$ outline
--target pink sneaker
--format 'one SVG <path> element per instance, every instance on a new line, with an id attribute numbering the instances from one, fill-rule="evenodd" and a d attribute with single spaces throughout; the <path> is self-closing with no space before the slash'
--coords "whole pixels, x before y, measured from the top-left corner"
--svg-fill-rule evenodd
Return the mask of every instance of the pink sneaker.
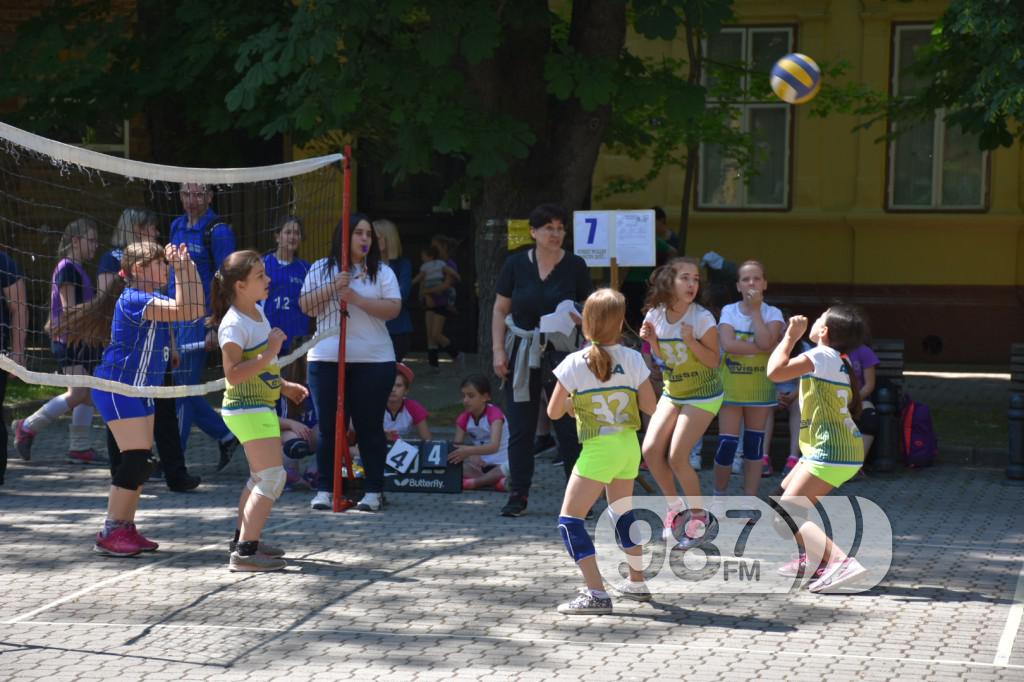
<path id="1" fill-rule="evenodd" d="M 763 468 L 761 476 L 764 478 L 774 475 L 774 471 L 769 457 L 766 454 L 762 459 Z"/>
<path id="2" fill-rule="evenodd" d="M 799 458 L 795 456 L 789 456 L 783 469 L 782 474 L 784 476 L 788 475 L 793 468 L 798 464 Z"/>
<path id="3" fill-rule="evenodd" d="M 675 508 L 670 506 L 666 513 L 662 535 L 662 539 L 666 541 L 674 541 L 675 537 L 673 531 L 676 517 L 683 512 L 683 507 Z"/>
<path id="4" fill-rule="evenodd" d="M 495 491 L 500 492 L 507 492 L 507 477 L 503 477 L 497 481 L 494 486 Z"/>
<path id="5" fill-rule="evenodd" d="M 31 449 L 35 434 L 24 426 L 24 420 L 15 420 L 11 425 L 14 432 L 14 441 L 16 449 L 20 457 L 25 461 L 30 461 L 31 457 Z"/>
<path id="6" fill-rule="evenodd" d="M 120 527 L 111 532 L 105 539 L 101 533 L 97 533 L 94 548 L 95 552 L 109 556 L 126 557 L 137 555 L 142 551 L 133 533 L 126 527 Z"/>
<path id="7" fill-rule="evenodd" d="M 89 464 L 96 464 L 100 462 L 99 454 L 94 449 L 90 448 L 85 450 L 68 450 L 68 459 L 74 463 Z"/>
<path id="8" fill-rule="evenodd" d="M 127 525 L 127 527 L 133 535 L 135 541 L 141 551 L 146 552 L 151 552 L 157 550 L 159 546 L 158 543 L 144 537 L 137 529 L 134 523 Z"/>
<path id="9" fill-rule="evenodd" d="M 476 480 L 473 478 L 467 477 L 462 478 L 462 490 L 472 490 L 476 489 Z"/>
<path id="10" fill-rule="evenodd" d="M 802 569 L 806 572 L 806 565 L 807 559 L 806 554 L 793 555 L 789 562 L 780 567 L 777 571 L 778 575 L 785 577 L 796 577 L 798 571 Z M 826 566 L 820 566 L 814 573 L 813 578 L 816 579 L 821 577 L 826 570 Z"/>

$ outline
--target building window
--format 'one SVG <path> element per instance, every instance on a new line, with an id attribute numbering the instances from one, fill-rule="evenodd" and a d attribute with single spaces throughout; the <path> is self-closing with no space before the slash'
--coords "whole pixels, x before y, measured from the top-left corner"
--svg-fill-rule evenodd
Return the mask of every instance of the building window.
<path id="1" fill-rule="evenodd" d="M 979 150 L 977 136 L 965 135 L 959 127 L 945 124 L 945 109 L 938 109 L 930 119 L 914 124 L 901 132 L 893 122 L 892 129 L 900 134 L 889 143 L 887 207 L 894 210 L 976 210 L 985 208 L 988 154 Z M 931 25 L 895 26 L 893 45 L 891 88 L 894 96 L 911 96 L 921 91 L 927 84 L 926 80 L 905 70 L 913 64 L 916 51 L 930 42 Z"/>
<path id="2" fill-rule="evenodd" d="M 86 127 L 81 134 L 81 140 L 77 146 L 115 156 L 121 156 L 129 159 L 130 125 L 128 118 L 109 121 Z"/>
<path id="3" fill-rule="evenodd" d="M 705 83 L 709 91 L 708 107 L 727 111 L 734 131 L 751 136 L 756 153 L 746 169 L 719 144 L 701 144 L 698 188 L 698 208 L 717 209 L 783 209 L 789 206 L 789 168 L 791 148 L 790 129 L 791 107 L 774 97 L 768 86 L 768 76 L 775 61 L 793 50 L 793 32 L 792 28 L 762 27 L 729 27 L 706 41 L 705 52 L 707 63 Z M 725 95 L 715 92 L 719 86 L 740 93 L 739 97 L 724 99 Z M 752 70 L 753 75 L 735 68 Z"/>

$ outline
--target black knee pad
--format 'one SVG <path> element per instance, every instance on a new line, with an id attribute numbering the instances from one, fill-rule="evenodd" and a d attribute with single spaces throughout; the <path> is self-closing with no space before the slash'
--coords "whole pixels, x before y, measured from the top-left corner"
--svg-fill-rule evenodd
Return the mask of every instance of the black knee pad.
<path id="1" fill-rule="evenodd" d="M 855 421 L 861 433 L 865 435 L 874 436 L 878 434 L 879 418 L 875 408 L 865 408 L 862 412 L 858 419 Z"/>
<path id="2" fill-rule="evenodd" d="M 147 481 L 153 469 L 152 452 L 148 450 L 128 450 L 121 453 L 122 462 L 111 479 L 114 486 L 130 490 L 136 490 Z"/>

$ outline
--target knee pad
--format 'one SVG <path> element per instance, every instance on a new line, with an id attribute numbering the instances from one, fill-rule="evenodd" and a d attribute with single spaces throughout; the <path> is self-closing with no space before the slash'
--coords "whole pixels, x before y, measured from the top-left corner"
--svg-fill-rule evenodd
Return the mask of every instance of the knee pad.
<path id="1" fill-rule="evenodd" d="M 633 542 L 631 536 L 631 529 L 636 521 L 636 517 L 632 509 L 615 518 L 615 537 L 621 549 L 629 549 L 636 546 L 639 543 Z"/>
<path id="2" fill-rule="evenodd" d="M 312 452 L 307 441 L 302 438 L 294 438 L 283 444 L 283 454 L 290 459 L 302 459 L 311 455 Z"/>
<path id="3" fill-rule="evenodd" d="M 250 479 L 252 493 L 257 494 L 272 500 L 276 500 L 281 494 L 283 490 L 287 479 L 287 475 L 283 467 L 276 466 L 253 473 Z"/>
<path id="4" fill-rule="evenodd" d="M 560 516 L 558 528 L 568 553 L 577 563 L 581 560 L 595 555 L 595 549 L 592 541 L 584 526 L 584 521 L 578 518 L 565 516 Z"/>
<path id="5" fill-rule="evenodd" d="M 720 435 L 717 449 L 715 455 L 714 460 L 716 464 L 724 466 L 731 466 L 737 452 L 739 440 L 737 436 L 729 435 Z"/>
<path id="6" fill-rule="evenodd" d="M 877 412 L 874 408 L 868 408 L 863 410 L 860 417 L 855 421 L 861 433 L 865 435 L 874 436 L 878 433 L 879 420 Z"/>
<path id="7" fill-rule="evenodd" d="M 136 490 L 147 481 L 153 469 L 152 454 L 151 450 L 129 450 L 121 452 L 121 462 L 111 479 L 114 486 L 129 490 Z"/>
<path id="8" fill-rule="evenodd" d="M 743 455 L 744 459 L 758 461 L 762 459 L 765 431 L 756 431 L 748 429 L 744 431 L 743 442 Z"/>

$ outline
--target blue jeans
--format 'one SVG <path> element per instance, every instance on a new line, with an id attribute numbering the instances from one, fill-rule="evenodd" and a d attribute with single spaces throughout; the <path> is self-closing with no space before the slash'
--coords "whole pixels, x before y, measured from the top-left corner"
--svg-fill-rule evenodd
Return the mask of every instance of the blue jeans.
<path id="1" fill-rule="evenodd" d="M 188 437 L 194 422 L 203 432 L 218 441 L 227 436 L 230 432 L 219 415 L 211 406 L 204 395 L 176 398 L 177 415 L 183 452 L 187 452 Z M 181 364 L 174 372 L 174 385 L 194 385 L 202 383 L 207 354 L 202 348 L 181 353 Z M 201 342 L 205 337 L 205 328 L 200 324 L 192 323 L 176 324 L 175 329 L 177 336 L 176 342 L 180 348 L 187 344 Z"/>
<path id="2" fill-rule="evenodd" d="M 346 416 L 352 420 L 365 473 L 365 492 L 381 492 L 383 488 L 384 462 L 388 447 L 383 427 L 383 416 L 395 377 L 395 362 L 378 363 L 346 363 L 346 375 L 345 406 Z M 317 452 L 318 476 L 318 490 L 332 492 L 335 455 L 335 443 L 338 391 L 338 362 L 313 361 L 308 364 L 308 383 L 316 408 L 321 438 Z"/>

